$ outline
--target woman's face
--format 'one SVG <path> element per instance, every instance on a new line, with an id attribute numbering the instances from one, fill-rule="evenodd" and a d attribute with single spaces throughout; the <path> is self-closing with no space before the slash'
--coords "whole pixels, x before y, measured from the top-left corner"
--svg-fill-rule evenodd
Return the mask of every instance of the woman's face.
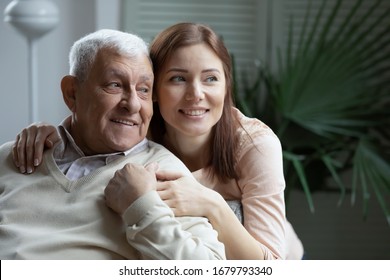
<path id="1" fill-rule="evenodd" d="M 226 81 L 222 62 L 216 54 L 204 43 L 180 48 L 177 50 L 161 69 L 156 88 L 157 98 L 162 116 L 166 123 L 167 132 L 194 137 L 203 135 L 207 136 L 221 117 L 223 109 L 224 100 L 226 93 Z"/>

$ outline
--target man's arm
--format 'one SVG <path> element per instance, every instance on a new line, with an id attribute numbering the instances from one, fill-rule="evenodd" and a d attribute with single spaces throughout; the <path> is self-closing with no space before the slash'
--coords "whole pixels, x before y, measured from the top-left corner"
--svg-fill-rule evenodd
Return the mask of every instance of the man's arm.
<path id="1" fill-rule="evenodd" d="M 172 210 L 161 199 L 156 190 L 156 176 L 154 171 L 157 166 L 149 165 L 145 167 L 135 164 L 127 164 L 121 169 L 116 171 L 115 175 L 110 181 L 105 191 L 107 206 L 122 216 L 126 226 L 127 239 L 130 245 L 137 249 L 145 259 L 225 259 L 225 254 L 224 245 L 218 241 L 217 234 L 207 219 L 200 217 L 175 217 Z"/>
<path id="2" fill-rule="evenodd" d="M 187 259 L 185 260 L 194 259 L 202 260 L 217 259 L 225 259 L 225 254 L 224 245 L 218 241 L 217 233 L 212 227 L 206 218 L 196 217 L 174 217 L 172 210 L 162 201 L 156 191 L 151 191 L 137 200 L 126 210 L 122 216 L 127 226 L 126 230 L 128 242 L 142 254 L 147 259 Z"/>

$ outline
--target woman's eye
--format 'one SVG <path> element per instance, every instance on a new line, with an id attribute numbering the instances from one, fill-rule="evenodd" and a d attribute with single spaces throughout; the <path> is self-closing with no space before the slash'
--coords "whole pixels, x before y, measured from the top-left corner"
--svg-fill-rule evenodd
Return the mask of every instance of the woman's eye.
<path id="1" fill-rule="evenodd" d="M 217 81 L 219 80 L 214 76 L 210 76 L 206 78 L 206 82 L 210 82 Z"/>
<path id="2" fill-rule="evenodd" d="M 175 76 L 171 78 L 170 81 L 176 82 L 180 82 L 185 81 L 184 77 L 180 76 Z"/>

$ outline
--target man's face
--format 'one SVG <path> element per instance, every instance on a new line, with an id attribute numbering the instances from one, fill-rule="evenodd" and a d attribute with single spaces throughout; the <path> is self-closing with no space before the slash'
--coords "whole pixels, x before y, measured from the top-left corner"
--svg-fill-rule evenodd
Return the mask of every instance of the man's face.
<path id="1" fill-rule="evenodd" d="M 153 112 L 152 104 L 153 70 L 147 55 L 141 55 L 135 58 L 124 57 L 108 49 L 99 52 L 88 76 L 84 82 L 75 81 L 74 106 L 69 106 L 73 113 L 71 133 L 78 145 L 86 155 L 109 153 L 128 150 L 145 138 Z"/>

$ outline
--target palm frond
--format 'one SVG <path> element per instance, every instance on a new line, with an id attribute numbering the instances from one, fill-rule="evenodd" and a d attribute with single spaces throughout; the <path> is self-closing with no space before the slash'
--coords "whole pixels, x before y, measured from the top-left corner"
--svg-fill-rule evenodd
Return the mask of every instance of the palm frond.
<path id="1" fill-rule="evenodd" d="M 297 39 L 293 37 L 295 24 L 294 17 L 290 17 L 287 44 L 284 54 L 279 47 L 276 52 L 277 72 L 273 72 L 263 64 L 259 67 L 256 81 L 252 87 L 247 87 L 240 101 L 245 113 L 264 120 L 271 125 L 281 140 L 286 169 L 288 188 L 297 181 L 305 193 L 310 209 L 315 211 L 310 191 L 315 188 L 308 175 L 312 165 L 321 162 L 325 171 L 318 176 L 328 176 L 333 179 L 340 191 L 340 204 L 344 199 L 346 194 L 350 191 L 352 204 L 361 194 L 363 199 L 363 217 L 367 216 L 370 201 L 375 196 L 389 222 L 390 163 L 386 160 L 390 155 L 390 79 L 388 74 L 390 69 L 390 8 L 381 10 L 382 0 L 377 0 L 369 3 L 369 7 L 363 5 L 363 0 L 356 0 L 339 22 L 335 21 L 345 1 L 337 0 L 332 7 L 327 7 L 327 1 L 323 0 L 317 11 L 312 10 L 312 1 L 308 0 L 307 8 L 301 31 Z M 343 182 L 341 174 L 352 169 L 352 184 L 347 185 Z M 265 88 L 266 96 L 260 99 L 260 88 Z M 262 99 L 267 103 L 261 107 L 257 105 Z M 314 16 L 314 21 L 308 20 Z M 326 8 L 331 12 L 325 13 Z"/>
<path id="2" fill-rule="evenodd" d="M 354 203 L 356 199 L 358 186 L 360 184 L 363 190 L 364 210 L 364 215 L 366 218 L 367 214 L 368 201 L 370 198 L 370 189 L 374 192 L 390 226 L 390 212 L 386 202 L 390 197 L 390 164 L 380 154 L 373 144 L 364 138 L 360 141 L 355 153 L 353 171 L 354 177 L 352 197 L 352 203 Z"/>
<path id="3" fill-rule="evenodd" d="M 310 211 L 313 213 L 315 212 L 315 209 L 313 201 L 311 195 L 310 189 L 306 178 L 305 171 L 303 164 L 301 162 L 300 156 L 286 151 L 283 151 L 283 155 L 286 160 L 291 161 L 296 172 L 298 176 L 300 183 L 301 183 L 305 193 L 308 203 Z"/>

